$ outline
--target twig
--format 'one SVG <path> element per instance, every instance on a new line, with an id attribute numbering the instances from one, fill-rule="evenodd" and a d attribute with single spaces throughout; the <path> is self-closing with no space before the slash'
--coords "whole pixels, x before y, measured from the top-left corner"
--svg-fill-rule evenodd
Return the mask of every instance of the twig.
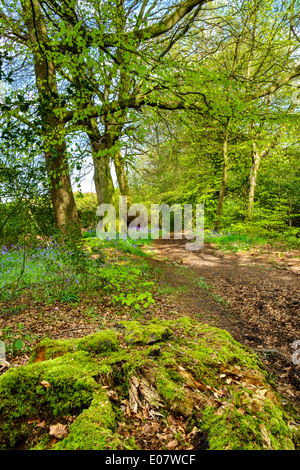
<path id="1" fill-rule="evenodd" d="M 95 328 L 93 327 L 85 327 L 81 326 L 79 327 L 66 330 L 64 330 L 61 332 L 50 336 L 55 336 L 53 337 L 60 336 L 62 334 L 63 334 L 73 331 L 77 331 L 82 329 L 87 330 L 92 330 Z"/>
<path id="2" fill-rule="evenodd" d="M 272 348 L 255 348 L 257 349 L 250 348 L 255 352 L 259 352 L 272 354 L 282 359 L 288 363 L 292 363 L 292 360 L 286 356 L 280 351 L 276 349 Z"/>

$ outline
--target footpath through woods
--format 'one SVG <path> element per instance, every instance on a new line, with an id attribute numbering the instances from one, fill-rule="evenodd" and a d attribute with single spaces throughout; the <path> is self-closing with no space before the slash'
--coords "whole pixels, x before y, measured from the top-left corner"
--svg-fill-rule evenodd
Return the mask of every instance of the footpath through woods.
<path id="1" fill-rule="evenodd" d="M 155 241 L 153 248 L 156 252 L 151 262 L 153 266 L 159 268 L 160 278 L 177 292 L 175 306 L 179 314 L 189 315 L 200 321 L 229 331 L 236 340 L 249 347 L 260 355 L 265 365 L 270 371 L 280 393 L 300 408 L 300 364 L 296 364 L 300 359 L 299 348 L 294 342 L 300 341 L 300 263 L 296 253 L 291 254 L 265 253 L 224 253 L 207 244 L 199 251 L 186 251 L 184 240 L 160 240 Z"/>

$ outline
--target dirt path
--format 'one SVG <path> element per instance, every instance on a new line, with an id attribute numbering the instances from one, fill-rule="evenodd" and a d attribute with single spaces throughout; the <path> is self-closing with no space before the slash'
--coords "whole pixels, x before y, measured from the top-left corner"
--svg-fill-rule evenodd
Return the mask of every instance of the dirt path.
<path id="1" fill-rule="evenodd" d="M 291 263 L 282 258 L 275 268 L 273 255 L 264 256 L 245 254 L 226 254 L 209 246 L 205 246 L 197 252 L 187 251 L 183 240 L 157 240 L 154 246 L 156 254 L 152 262 L 153 266 L 159 267 L 161 279 L 178 291 L 176 308 L 180 313 L 193 316 L 199 321 L 205 322 L 227 330 L 238 341 L 259 353 L 267 368 L 271 371 L 280 393 L 300 407 L 300 365 L 295 364 L 295 354 L 300 348 L 300 274 L 297 260 Z M 299 341 L 297 348 L 292 344 Z M 296 360 L 300 359 L 300 351 Z"/>

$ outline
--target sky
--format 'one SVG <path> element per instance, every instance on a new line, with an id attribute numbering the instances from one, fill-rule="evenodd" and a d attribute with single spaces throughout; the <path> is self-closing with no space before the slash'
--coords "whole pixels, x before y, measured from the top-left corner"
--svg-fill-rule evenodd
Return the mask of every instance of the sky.
<path id="1" fill-rule="evenodd" d="M 80 188 L 82 193 L 94 192 L 95 193 L 96 192 L 93 177 L 94 171 L 93 173 L 92 165 L 90 171 L 87 171 L 84 173 L 77 172 L 75 171 L 72 178 L 72 187 L 74 192 L 78 191 L 79 190 L 78 185 L 78 183 L 74 182 L 75 177 L 78 176 L 81 178 L 80 183 Z M 115 188 L 117 185 L 117 179 L 115 169 L 113 165 L 111 167 L 111 173 L 113 181 Z"/>

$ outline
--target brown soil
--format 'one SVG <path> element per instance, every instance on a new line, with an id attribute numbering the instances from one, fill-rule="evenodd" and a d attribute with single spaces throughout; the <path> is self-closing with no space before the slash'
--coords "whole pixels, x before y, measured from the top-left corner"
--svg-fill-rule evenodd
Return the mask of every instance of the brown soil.
<path id="1" fill-rule="evenodd" d="M 299 258 L 289 258 L 288 254 L 278 256 L 274 253 L 261 254 L 251 253 L 227 254 L 207 244 L 199 251 L 186 251 L 184 240 L 174 240 L 156 240 L 154 246 L 156 253 L 151 262 L 154 267 L 159 267 L 159 278 L 178 292 L 175 305 L 179 314 L 190 315 L 199 321 L 207 323 L 229 331 L 236 340 L 258 352 L 264 363 L 271 373 L 280 394 L 300 408 L 300 367 L 299 362 L 300 338 L 300 281 Z M 298 346 L 292 344 L 299 340 Z M 200 278 L 200 284 L 196 283 Z"/>

